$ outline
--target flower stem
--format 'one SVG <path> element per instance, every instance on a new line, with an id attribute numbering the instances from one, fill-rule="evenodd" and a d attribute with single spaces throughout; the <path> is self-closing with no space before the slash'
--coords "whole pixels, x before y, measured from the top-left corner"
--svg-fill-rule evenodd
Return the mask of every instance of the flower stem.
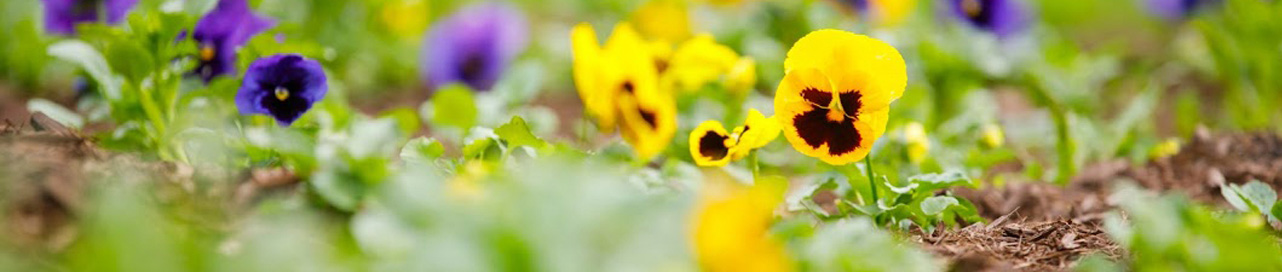
<path id="1" fill-rule="evenodd" d="M 871 157 L 872 159 L 871 153 L 864 159 L 866 171 L 871 193 L 872 201 L 875 206 L 878 200 L 878 194 L 877 190 L 876 181 L 874 177 L 874 171 L 872 166 Z"/>
<path id="2" fill-rule="evenodd" d="M 757 152 L 754 151 L 749 153 L 749 162 L 751 165 L 752 173 L 754 181 L 758 179 L 759 175 L 759 164 Z"/>

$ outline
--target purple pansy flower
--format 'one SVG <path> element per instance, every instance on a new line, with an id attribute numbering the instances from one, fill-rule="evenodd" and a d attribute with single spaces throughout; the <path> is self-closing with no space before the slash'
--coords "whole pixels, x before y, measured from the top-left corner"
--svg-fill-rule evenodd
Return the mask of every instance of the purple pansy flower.
<path id="1" fill-rule="evenodd" d="M 235 49 L 248 41 L 252 36 L 274 26 L 274 21 L 253 14 L 245 0 L 220 0 L 212 11 L 199 20 L 193 33 L 193 37 L 198 43 L 199 48 L 198 55 L 199 63 L 193 73 L 199 76 L 206 82 L 217 76 L 224 75 L 230 75 L 235 73 Z"/>
<path id="2" fill-rule="evenodd" d="M 99 15 L 105 13 L 101 10 L 105 8 L 106 23 L 113 24 L 121 22 L 132 7 L 136 4 L 137 0 L 43 0 L 45 15 L 45 27 L 47 32 L 58 34 L 74 34 L 76 25 L 80 23 L 99 21 Z"/>
<path id="3" fill-rule="evenodd" d="M 855 13 L 860 14 L 864 14 L 868 9 L 868 0 L 841 0 L 838 2 L 852 9 Z"/>
<path id="4" fill-rule="evenodd" d="M 244 76 L 242 84 L 235 99 L 238 107 L 242 115 L 261 114 L 269 115 L 276 119 L 281 126 L 289 126 L 304 113 L 311 108 L 312 104 L 323 99 L 328 89 L 327 80 L 322 67 L 318 62 L 295 54 L 281 54 L 261 58 L 251 63 Z"/>
<path id="5" fill-rule="evenodd" d="M 1189 16 L 1198 9 L 1218 1 L 1216 0 L 1147 0 L 1149 10 L 1156 15 L 1171 20 L 1177 20 L 1185 18 Z"/>
<path id="6" fill-rule="evenodd" d="M 948 13 L 974 27 L 993 33 L 999 37 L 1006 37 L 1021 31 L 1025 27 L 1027 16 L 1025 8 L 1016 0 L 949 0 L 947 4 Z"/>
<path id="7" fill-rule="evenodd" d="M 444 20 L 435 24 L 426 37 L 422 72 L 433 90 L 445 84 L 461 82 L 477 90 L 486 90 L 490 89 L 513 59 L 526 46 L 527 32 L 524 16 L 517 10 L 505 5 L 497 4 L 478 4 L 463 8 Z"/>

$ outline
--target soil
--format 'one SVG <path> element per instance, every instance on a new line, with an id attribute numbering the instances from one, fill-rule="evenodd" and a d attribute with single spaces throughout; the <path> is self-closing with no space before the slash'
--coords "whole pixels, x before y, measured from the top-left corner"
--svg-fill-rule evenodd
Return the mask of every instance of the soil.
<path id="1" fill-rule="evenodd" d="M 1087 254 L 1102 254 L 1107 257 L 1117 259 L 1124 255 L 1119 246 L 1112 242 L 1096 222 L 1085 222 L 1069 220 L 1059 220 L 1035 222 L 1011 222 L 1009 215 L 998 218 L 989 224 L 978 223 L 961 229 L 948 231 L 939 230 L 934 233 L 917 235 L 917 242 L 921 243 L 926 249 L 940 256 L 948 256 L 952 258 L 950 271 L 1007 271 L 1012 270 L 1035 271 L 1048 271 L 1061 270 L 1071 267 L 1075 260 Z"/>
<path id="2" fill-rule="evenodd" d="M 229 214 L 251 206 L 265 193 L 295 188 L 298 178 L 291 172 L 280 169 L 260 169 L 221 171 L 216 167 L 194 167 L 180 163 L 149 161 L 132 154 L 111 153 L 101 149 L 79 132 L 61 125 L 38 111 L 32 114 L 26 122 L 16 122 L 12 119 L 0 120 L 0 243 L 16 245 L 20 248 L 35 249 L 39 252 L 60 252 L 74 241 L 77 233 L 74 222 L 77 216 L 90 202 L 88 195 L 92 186 L 148 186 L 161 204 L 171 206 L 184 200 L 197 200 L 194 206 L 190 202 L 178 204 L 181 208 Z M 240 180 L 234 183 L 218 182 L 199 182 L 206 180 Z M 226 186 L 206 186 L 198 189 L 197 183 L 208 184 L 229 184 Z M 107 185 L 95 184 L 90 182 L 121 182 Z"/>
<path id="3" fill-rule="evenodd" d="M 1043 182 L 1012 182 L 1002 186 L 987 186 L 981 189 L 959 189 L 954 193 L 975 203 L 981 215 L 992 221 L 991 225 L 977 224 L 960 229 L 917 235 L 919 242 L 935 254 L 948 258 L 954 271 L 1061 270 L 1070 267 L 1077 258 L 1093 253 L 1100 253 L 1113 258 L 1124 256 L 1119 247 L 1100 231 L 1101 217 L 1115 208 L 1107 200 L 1112 188 L 1119 182 L 1132 182 L 1148 189 L 1160 192 L 1183 194 L 1198 202 L 1229 208 L 1219 189 L 1226 183 L 1241 184 L 1253 180 L 1264 182 L 1277 190 L 1282 188 L 1282 138 L 1270 133 L 1251 133 L 1212 135 L 1203 128 L 1176 155 L 1133 166 L 1123 161 L 1102 162 L 1088 166 L 1065 187 Z"/>

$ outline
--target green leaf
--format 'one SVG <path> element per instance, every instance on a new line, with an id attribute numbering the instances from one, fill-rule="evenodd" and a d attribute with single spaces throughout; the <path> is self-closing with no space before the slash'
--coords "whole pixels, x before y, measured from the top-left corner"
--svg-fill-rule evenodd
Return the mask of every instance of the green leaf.
<path id="1" fill-rule="evenodd" d="M 154 65 L 155 61 L 153 55 L 143 48 L 143 46 L 131 40 L 123 40 L 107 45 L 106 56 L 113 70 L 119 73 L 125 77 L 131 82 L 140 82 L 155 71 Z"/>
<path id="2" fill-rule="evenodd" d="M 39 98 L 36 98 L 28 101 L 27 106 L 31 112 L 41 112 L 58 122 L 69 127 L 80 128 L 84 126 L 84 118 L 75 112 L 51 101 Z"/>
<path id="3" fill-rule="evenodd" d="M 402 149 L 400 155 L 402 160 L 414 162 L 415 161 L 425 161 L 438 158 L 442 156 L 444 152 L 444 148 L 442 144 L 433 138 L 418 137 L 409 141 Z"/>
<path id="4" fill-rule="evenodd" d="M 54 57 L 77 65 L 86 72 L 95 80 L 106 98 L 113 101 L 121 98 L 120 86 L 123 80 L 113 73 L 111 68 L 103 55 L 87 43 L 79 40 L 67 40 L 50 45 L 47 50 L 47 54 Z"/>
<path id="5" fill-rule="evenodd" d="M 365 190 L 364 185 L 353 176 L 335 172 L 335 170 L 326 170 L 318 173 L 314 175 L 310 183 L 320 197 L 333 206 L 344 211 L 355 211 L 360 202 Z"/>
<path id="6" fill-rule="evenodd" d="M 501 139 L 507 142 L 511 147 L 522 146 L 528 146 L 536 148 L 541 148 L 547 145 L 545 141 L 532 134 L 524 119 L 519 116 L 513 116 L 509 122 L 495 129 L 494 132 Z"/>
<path id="7" fill-rule="evenodd" d="M 933 196 L 922 201 L 921 208 L 924 213 L 931 216 L 937 216 L 941 214 L 950 207 L 955 206 L 960 206 L 958 200 L 950 196 Z"/>
<path id="8" fill-rule="evenodd" d="M 1262 213 L 1269 214 L 1276 202 L 1277 198 L 1276 192 L 1269 186 L 1257 180 L 1253 180 L 1243 185 L 1229 184 L 1225 187 L 1228 190 L 1221 190 L 1222 193 L 1230 204 L 1241 211 Z"/>
<path id="9" fill-rule="evenodd" d="M 432 118 L 433 124 L 438 125 L 454 126 L 465 130 L 475 125 L 478 113 L 473 95 L 472 90 L 463 85 L 457 84 L 453 84 L 444 87 L 435 94 L 431 101 L 433 108 L 433 114 Z"/>
<path id="10" fill-rule="evenodd" d="M 932 192 L 941 189 L 957 186 L 973 186 L 972 181 L 962 172 L 953 170 L 940 173 L 921 174 L 912 176 L 908 178 L 909 182 L 918 184 L 917 192 Z"/>
<path id="11" fill-rule="evenodd" d="M 420 120 L 417 113 L 413 110 L 408 108 L 398 108 L 382 113 L 381 118 L 389 118 L 395 120 L 397 126 L 403 134 L 407 137 L 412 135 L 418 131 L 420 127 Z"/>

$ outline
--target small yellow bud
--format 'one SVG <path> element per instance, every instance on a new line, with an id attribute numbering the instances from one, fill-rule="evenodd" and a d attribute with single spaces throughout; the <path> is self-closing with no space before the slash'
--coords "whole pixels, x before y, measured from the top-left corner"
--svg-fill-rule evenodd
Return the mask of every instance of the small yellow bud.
<path id="1" fill-rule="evenodd" d="M 1001 127 L 996 124 L 991 124 L 991 123 L 983 126 L 981 133 L 982 133 L 981 143 L 988 148 L 997 148 L 1001 147 L 1004 143 L 1004 133 Z"/>
<path id="2" fill-rule="evenodd" d="M 1178 153 L 1181 149 L 1179 141 L 1177 138 L 1168 138 L 1152 148 L 1149 153 L 1150 157 L 1154 159 L 1162 158 L 1172 156 Z"/>
<path id="3" fill-rule="evenodd" d="M 911 122 L 904 127 L 903 134 L 903 138 L 907 145 L 907 155 L 911 163 L 918 164 L 923 162 L 928 154 L 930 146 L 930 142 L 924 129 L 923 125 L 917 122 Z"/>

